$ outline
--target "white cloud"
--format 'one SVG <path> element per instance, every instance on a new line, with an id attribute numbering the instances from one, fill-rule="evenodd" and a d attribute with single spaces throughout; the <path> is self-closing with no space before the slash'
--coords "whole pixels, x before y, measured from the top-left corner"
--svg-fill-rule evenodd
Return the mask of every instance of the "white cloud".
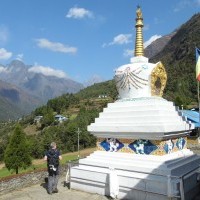
<path id="1" fill-rule="evenodd" d="M 103 43 L 102 46 L 103 48 L 109 45 L 105 43 Z"/>
<path id="2" fill-rule="evenodd" d="M 46 76 L 55 76 L 61 78 L 65 78 L 67 77 L 66 73 L 60 70 L 56 70 L 50 67 L 43 66 L 39 65 L 36 65 L 28 69 L 29 72 L 40 73 Z"/>
<path id="3" fill-rule="evenodd" d="M 105 43 L 101 46 L 104 47 L 114 45 L 120 45 L 127 44 L 133 41 L 130 40 L 131 36 L 132 38 L 132 34 L 120 34 L 116 36 L 113 38 L 113 41 L 107 44 L 108 43 Z"/>
<path id="4" fill-rule="evenodd" d="M 0 74 L 2 72 L 6 72 L 4 73 L 8 72 L 5 67 L 1 67 L 0 65 Z"/>
<path id="5" fill-rule="evenodd" d="M 129 49 L 125 49 L 123 53 L 123 56 L 128 57 L 133 57 L 134 55 L 134 50 Z"/>
<path id="6" fill-rule="evenodd" d="M 161 22 L 160 18 L 155 17 L 154 20 L 154 24 L 159 24 Z"/>
<path id="7" fill-rule="evenodd" d="M 3 25 L 1 25 L 0 28 L 0 42 L 2 43 L 6 43 L 8 39 L 9 35 L 9 31 L 8 31 L 7 27 L 6 27 Z"/>
<path id="8" fill-rule="evenodd" d="M 143 30 L 145 31 L 149 30 L 150 25 L 149 24 L 145 24 Z"/>
<path id="9" fill-rule="evenodd" d="M 161 37 L 163 36 L 160 35 L 155 35 L 151 36 L 149 40 L 147 40 L 144 44 L 144 48 L 145 48 L 151 44 L 152 42 Z"/>
<path id="10" fill-rule="evenodd" d="M 151 37 L 150 38 L 148 41 L 144 42 L 144 48 L 145 48 L 149 45 L 154 41 L 159 38 L 163 36 L 160 35 L 154 35 Z M 131 57 L 134 56 L 134 50 L 132 49 L 125 49 L 123 53 L 123 56 L 127 57 Z"/>
<path id="11" fill-rule="evenodd" d="M 6 60 L 12 57 L 12 52 L 9 52 L 5 49 L 4 48 L 0 48 L 0 60 Z"/>
<path id="12" fill-rule="evenodd" d="M 112 45 L 113 44 L 121 44 L 119 45 L 123 44 L 126 44 L 131 42 L 131 40 L 130 39 L 132 35 L 130 34 L 121 34 L 117 36 L 113 39 Z"/>
<path id="13" fill-rule="evenodd" d="M 191 0 L 193 1 L 189 0 L 183 0 L 179 2 L 176 6 L 173 11 L 176 12 L 178 12 L 184 9 L 188 9 L 188 7 L 197 7 L 195 6 L 199 7 L 200 5 L 200 0 Z"/>
<path id="14" fill-rule="evenodd" d="M 74 8 L 70 8 L 66 16 L 68 18 L 81 19 L 86 17 L 91 18 L 93 17 L 93 13 L 90 11 L 83 8 L 73 7 Z"/>
<path id="15" fill-rule="evenodd" d="M 22 61 L 24 56 L 23 54 L 18 54 L 16 57 L 16 59 Z"/>
<path id="16" fill-rule="evenodd" d="M 192 6 L 193 2 L 192 2 L 189 0 L 183 0 L 179 2 L 174 9 L 174 12 L 178 12 L 190 6 Z"/>
<path id="17" fill-rule="evenodd" d="M 72 47 L 65 45 L 61 43 L 56 42 L 52 42 L 44 38 L 40 38 L 42 39 L 36 39 L 37 45 L 38 47 L 48 49 L 52 51 L 66 53 L 70 53 L 75 54 L 77 52 L 77 48 L 76 47 Z"/>

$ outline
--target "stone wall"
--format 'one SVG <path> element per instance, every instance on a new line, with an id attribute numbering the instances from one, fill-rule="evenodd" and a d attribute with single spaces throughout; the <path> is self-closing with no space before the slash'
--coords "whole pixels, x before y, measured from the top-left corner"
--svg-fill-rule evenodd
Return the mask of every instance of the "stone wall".
<path id="1" fill-rule="evenodd" d="M 36 171 L 24 174 L 19 174 L 7 177 L 0 179 L 0 195 L 3 194 L 7 193 L 11 191 L 25 187 L 27 187 L 35 184 L 44 183 L 46 178 L 48 177 L 47 169 L 42 169 L 40 170 L 36 170 Z M 66 170 L 66 167 L 64 166 L 62 166 L 60 170 L 60 175 L 63 175 Z"/>

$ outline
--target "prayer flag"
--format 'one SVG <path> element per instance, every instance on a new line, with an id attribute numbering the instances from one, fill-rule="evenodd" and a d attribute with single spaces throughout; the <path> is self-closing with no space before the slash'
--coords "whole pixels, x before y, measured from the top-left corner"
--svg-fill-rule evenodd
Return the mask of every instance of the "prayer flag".
<path id="1" fill-rule="evenodd" d="M 200 81 L 200 49 L 196 48 L 196 77 L 197 81 Z"/>

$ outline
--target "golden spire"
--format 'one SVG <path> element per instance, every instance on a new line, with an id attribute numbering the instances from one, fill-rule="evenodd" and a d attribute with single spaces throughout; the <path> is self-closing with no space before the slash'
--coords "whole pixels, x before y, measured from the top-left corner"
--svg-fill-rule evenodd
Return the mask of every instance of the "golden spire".
<path id="1" fill-rule="evenodd" d="M 144 54 L 143 39 L 142 29 L 143 27 L 143 20 L 142 13 L 140 7 L 141 6 L 138 6 L 136 12 L 137 16 L 136 21 L 136 26 L 135 24 L 136 30 L 136 34 L 135 49 L 135 56 L 143 56 Z"/>

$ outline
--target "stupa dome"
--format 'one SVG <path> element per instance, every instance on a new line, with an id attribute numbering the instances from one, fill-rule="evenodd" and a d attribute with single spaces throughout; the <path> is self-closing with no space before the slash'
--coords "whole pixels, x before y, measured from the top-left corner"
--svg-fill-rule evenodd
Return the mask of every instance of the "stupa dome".
<path id="1" fill-rule="evenodd" d="M 165 87 L 167 79 L 167 75 L 164 67 L 162 63 L 161 62 L 155 63 L 157 64 L 150 63 L 148 62 L 148 58 L 141 56 L 137 57 L 133 57 L 130 64 L 123 65 L 118 68 L 115 72 L 115 77 L 114 77 L 116 84 L 117 89 L 120 97 L 122 99 L 126 98 L 127 99 L 135 98 L 148 97 L 157 96 L 161 96 L 163 95 L 163 91 Z"/>
<path id="2" fill-rule="evenodd" d="M 130 63 L 121 66 L 115 71 L 115 75 L 114 77 L 116 84 L 117 89 L 120 97 L 120 99 L 128 99 L 146 97 L 159 96 L 163 96 L 163 91 L 166 85 L 167 75 L 164 67 L 161 62 L 156 63 L 156 64 L 148 62 L 148 58 L 144 57 L 143 36 L 142 32 L 143 24 L 142 13 L 139 6 L 136 12 L 137 16 L 136 21 L 136 34 L 135 51 L 135 55 L 131 59 Z"/>

